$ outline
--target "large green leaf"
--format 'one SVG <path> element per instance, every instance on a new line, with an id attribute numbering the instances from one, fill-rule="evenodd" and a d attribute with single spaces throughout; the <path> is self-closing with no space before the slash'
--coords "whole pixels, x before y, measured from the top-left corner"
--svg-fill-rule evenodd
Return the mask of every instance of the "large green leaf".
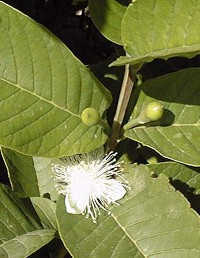
<path id="1" fill-rule="evenodd" d="M 88 127 L 82 123 L 80 116 L 82 111 L 88 107 L 92 107 L 99 111 L 101 116 L 110 103 L 110 94 L 102 85 L 79 60 L 74 57 L 74 56 L 63 43 L 43 27 L 18 11 L 0 1 L 0 35 L 1 39 L 0 44 L 0 107 L 2 111 L 0 119 L 0 143 L 1 145 L 28 155 L 53 157 L 58 156 L 72 155 L 77 153 L 88 152 L 104 144 L 107 138 L 103 131 L 102 127 L 98 125 L 92 127 Z"/>
<path id="2" fill-rule="evenodd" d="M 56 183 L 55 179 L 54 178 L 54 174 L 52 170 L 53 159 L 44 158 L 40 157 L 33 157 L 34 167 L 35 169 L 38 182 L 38 186 L 40 194 L 41 198 L 42 197 L 47 194 L 50 196 L 51 200 L 55 201 L 58 197 L 58 193 L 55 187 Z"/>
<path id="3" fill-rule="evenodd" d="M 160 173 L 164 174 L 170 178 L 174 183 L 178 182 L 182 182 L 183 184 L 187 184 L 193 191 L 194 194 L 200 194 L 200 169 L 199 167 L 197 168 L 186 166 L 182 164 L 174 162 L 162 162 L 164 163 L 153 164 L 149 164 L 148 167 L 149 168 L 153 170 L 157 175 L 162 174 Z"/>
<path id="4" fill-rule="evenodd" d="M 161 163 L 148 165 L 148 169 L 149 168 L 154 171 L 154 173 L 158 175 L 162 173 L 163 174 L 165 174 L 169 178 L 171 183 L 177 190 L 181 191 L 190 203 L 192 208 L 196 210 L 199 214 L 200 212 L 200 201 L 199 203 L 200 197 L 200 167 L 197 168 L 193 167 L 186 166 L 182 164 L 174 162 L 165 162 Z"/>
<path id="5" fill-rule="evenodd" d="M 31 201 L 38 215 L 41 220 L 41 221 L 44 225 L 45 226 L 51 228 L 57 228 L 56 219 L 55 217 L 56 203 L 46 198 L 38 197 L 33 197 L 32 196 Z"/>
<path id="6" fill-rule="evenodd" d="M 147 105 L 149 103 L 156 100 L 162 102 L 166 110 L 164 117 L 158 124 L 151 124 L 136 127 L 125 132 L 125 136 L 141 143 L 155 150 L 165 157 L 190 165 L 196 166 L 200 166 L 200 86 L 199 82 L 200 78 L 200 68 L 192 68 L 158 77 L 154 79 L 146 81 L 140 88 L 141 89 L 138 100 L 131 118 L 132 119 L 136 118 Z"/>
<path id="7" fill-rule="evenodd" d="M 121 22 L 126 10 L 126 6 L 131 2 L 128 0 L 123 1 L 109 0 L 100 0 L 102 1 L 96 0 L 89 0 L 89 8 L 91 17 L 93 21 L 102 34 L 110 40 L 118 44 L 122 44 L 121 37 Z"/>
<path id="8" fill-rule="evenodd" d="M 0 252 L 1 258 L 14 258 L 12 257 L 18 258 L 22 258 L 27 257 L 31 254 L 33 253 L 52 240 L 54 236 L 55 232 L 54 230 L 50 229 L 45 229 L 41 230 L 36 230 L 32 232 L 28 232 L 24 235 L 17 236 L 14 238 L 10 240 L 5 242 L 0 245 Z"/>
<path id="9" fill-rule="evenodd" d="M 42 197 L 47 194 L 52 200 L 57 200 L 58 194 L 55 188 L 55 184 L 54 175 L 51 168 L 52 166 L 53 159 L 38 157 L 33 157 L 21 154 L 10 149 L 2 148 L 2 153 L 5 163 L 7 167 L 9 178 L 12 188 L 19 197 Z"/>
<path id="10" fill-rule="evenodd" d="M 138 0 L 130 4 L 127 8 L 122 22 L 121 33 L 122 41 L 128 54 L 133 58 L 131 59 L 119 59 L 119 63 L 133 63 L 131 64 L 150 61 L 157 57 L 165 59 L 174 56 L 180 56 L 191 57 L 200 52 L 200 0 L 191 0 L 193 1 L 183 0 Z"/>
<path id="11" fill-rule="evenodd" d="M 7 167 L 9 178 L 12 188 L 18 196 L 23 197 L 40 196 L 38 185 L 38 181 L 37 179 L 32 157 L 24 155 L 21 154 L 12 150 L 4 148 L 2 148 L 2 155 L 4 159 L 5 163 Z"/>
<path id="12" fill-rule="evenodd" d="M 2 185 L 0 187 L 0 251 L 0 257 L 5 258 L 22 258 L 28 256 L 49 242 L 54 238 L 55 230 L 51 229 L 43 229 L 30 215 L 28 211 L 21 201 L 13 195 L 13 193 L 6 187 Z"/>
<path id="13" fill-rule="evenodd" d="M 119 258 L 126 256 L 127 258 L 140 257 L 168 258 L 169 257 L 184 257 L 191 258 L 200 256 L 199 244 L 200 238 L 200 222 L 197 214 L 190 208 L 189 204 L 186 200 L 179 192 L 175 192 L 168 182 L 167 178 L 163 175 L 157 178 L 151 178 L 148 169 L 144 166 L 131 166 L 125 170 L 129 171 L 129 180 L 131 189 L 127 195 L 120 203 L 120 205 L 111 209 L 112 215 L 101 215 L 96 225 L 89 219 L 85 219 L 83 215 L 70 215 L 65 212 L 64 199 L 63 195 L 59 198 L 57 208 L 57 220 L 59 233 L 66 247 L 74 257 L 93 257 L 98 258 L 103 257 L 108 258 L 112 257 Z"/>

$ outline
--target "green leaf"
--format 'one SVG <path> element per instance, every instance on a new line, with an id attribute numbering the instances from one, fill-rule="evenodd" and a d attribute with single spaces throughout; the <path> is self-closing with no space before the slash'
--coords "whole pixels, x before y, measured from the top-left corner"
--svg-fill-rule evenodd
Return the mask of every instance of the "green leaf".
<path id="1" fill-rule="evenodd" d="M 2 155 L 6 164 L 9 176 L 9 178 L 12 188 L 18 196 L 23 197 L 39 196 L 39 192 L 38 183 L 32 157 L 20 154 L 20 153 L 4 148 L 2 148 Z"/>
<path id="2" fill-rule="evenodd" d="M 41 198 L 47 194 L 50 195 L 51 200 L 56 201 L 58 197 L 58 193 L 55 187 L 56 181 L 55 183 L 54 176 L 52 169 L 52 164 L 54 159 L 43 158 L 39 157 L 33 157 L 33 160 L 37 178 L 38 182 L 38 186 Z"/>
<path id="3" fill-rule="evenodd" d="M 113 100 L 111 105 L 107 113 L 107 120 L 112 124 L 113 119 L 116 109 L 119 94 L 123 80 L 124 72 L 124 67 L 109 67 L 109 65 L 112 61 L 116 59 L 116 55 L 112 55 L 107 59 L 99 63 L 94 64 L 90 65 L 90 69 L 94 74 L 106 87 L 111 93 L 113 97 Z"/>
<path id="4" fill-rule="evenodd" d="M 121 33 L 122 41 L 125 47 L 126 52 L 132 57 L 132 63 L 148 62 L 153 60 L 155 58 L 162 58 L 166 59 L 173 56 L 178 56 L 191 57 L 199 53 L 200 53 L 200 18 L 199 14 L 200 10 L 200 1 L 176 0 L 177 1 L 171 0 L 166 1 L 164 0 L 138 0 L 140 1 L 135 1 L 128 6 L 122 22 Z M 127 60 L 129 64 L 131 60 Z"/>
<path id="5" fill-rule="evenodd" d="M 129 180 L 131 189 L 125 198 L 122 200 L 120 205 L 111 209 L 112 215 L 100 215 L 96 225 L 89 219 L 85 219 L 83 215 L 71 215 L 66 213 L 64 203 L 64 196 L 59 197 L 56 213 L 59 233 L 66 247 L 74 257 L 79 257 L 83 258 L 88 257 L 103 257 L 107 258 L 112 257 L 119 258 L 124 257 L 125 253 L 127 258 L 138 257 L 185 257 L 189 258 L 198 257 L 200 254 L 199 246 L 200 234 L 198 230 L 200 227 L 200 222 L 197 214 L 190 208 L 189 204 L 186 200 L 179 192 L 175 192 L 173 187 L 168 182 L 167 178 L 163 175 L 157 178 L 151 178 L 149 171 L 145 166 L 130 166 L 125 169 L 129 172 Z"/>
<path id="6" fill-rule="evenodd" d="M 36 231 L 26 233 L 25 235 L 17 236 L 14 238 L 5 242 L 0 245 L 0 256 L 3 258 L 14 258 L 12 257 L 18 258 L 22 258 L 27 257 L 46 244 L 52 240 L 56 231 L 49 229 L 44 229 L 42 230 L 34 230 Z"/>
<path id="7" fill-rule="evenodd" d="M 20 258 L 28 256 L 49 242 L 54 238 L 55 230 L 49 229 L 43 229 L 30 215 L 28 210 L 23 204 L 20 199 L 16 198 L 13 194 L 9 189 L 10 188 L 0 185 L 0 207 L 1 205 L 0 214 L 0 257 L 4 258 L 14 258 L 12 257 Z"/>
<path id="8" fill-rule="evenodd" d="M 125 132 L 125 136 L 157 151 L 163 156 L 182 163 L 194 166 L 200 166 L 200 106 L 200 87 L 199 83 L 200 77 L 200 68 L 192 68 L 161 76 L 147 81 L 140 86 L 140 92 L 138 100 L 131 118 L 132 119 L 136 118 L 149 103 L 153 101 L 160 101 L 166 110 L 165 114 L 158 124 L 154 123 L 133 128 Z"/>
<path id="9" fill-rule="evenodd" d="M 186 166 L 178 163 L 172 162 L 165 162 L 161 163 L 148 165 L 148 168 L 153 169 L 154 173 L 158 175 L 162 173 L 166 175 L 170 180 L 171 184 L 185 196 L 190 203 L 191 207 L 199 213 L 200 213 L 200 204 L 199 200 L 200 188 L 200 167 L 198 168 Z"/>
<path id="10" fill-rule="evenodd" d="M 52 166 L 53 159 L 38 157 L 32 157 L 25 155 L 19 153 L 2 147 L 2 154 L 6 165 L 8 170 L 9 178 L 12 188 L 19 197 L 42 197 L 47 194 L 53 201 L 57 200 L 58 194 L 55 188 L 55 184 L 54 175 L 51 168 Z"/>
<path id="11" fill-rule="evenodd" d="M 124 65 L 129 64 L 133 65 L 138 63 L 139 62 L 141 62 L 142 64 L 142 61 L 148 62 L 147 61 L 144 57 L 144 61 L 143 59 L 139 59 L 139 61 L 138 60 L 137 58 L 133 58 L 129 56 L 121 56 L 118 58 L 110 64 L 111 68 L 113 66 L 120 66 Z M 150 62 L 153 59 L 149 59 Z"/>
<path id="12" fill-rule="evenodd" d="M 88 107 L 93 107 L 102 115 L 110 103 L 111 99 L 110 94 L 92 74 L 68 49 L 62 42 L 43 27 L 18 11 L 0 1 L 0 34 L 1 38 L 0 45 L 0 58 L 1 62 L 0 71 L 0 107 L 3 111 L 0 120 L 0 144 L 3 146 L 31 156 L 36 156 L 57 157 L 79 153 L 88 152 L 101 146 L 105 143 L 107 136 L 103 133 L 103 128 L 99 125 L 88 127 L 83 124 L 81 120 L 81 114 L 84 109 Z"/>
<path id="13" fill-rule="evenodd" d="M 126 5 L 127 7 L 130 1 L 126 0 L 120 1 L 112 0 L 106 1 L 108 0 L 89 0 L 89 7 L 90 13 L 92 20 L 97 27 L 104 36 L 110 40 L 118 44 L 122 45 L 121 36 L 121 26 L 122 20 L 126 10 Z"/>
<path id="14" fill-rule="evenodd" d="M 56 205 L 56 203 L 48 199 L 39 197 L 33 197 L 32 196 L 31 201 L 38 215 L 41 220 L 41 221 L 44 225 L 45 226 L 56 229 L 57 227 L 55 215 Z"/>
<path id="15" fill-rule="evenodd" d="M 177 163 L 173 162 L 162 162 L 164 163 L 153 164 L 149 164 L 148 167 L 149 168 L 153 170 L 157 175 L 161 174 L 161 173 L 166 175 L 167 177 L 172 179 L 173 182 L 178 181 L 186 184 L 192 189 L 194 194 L 200 194 L 200 168 L 189 167 L 182 164 Z"/>

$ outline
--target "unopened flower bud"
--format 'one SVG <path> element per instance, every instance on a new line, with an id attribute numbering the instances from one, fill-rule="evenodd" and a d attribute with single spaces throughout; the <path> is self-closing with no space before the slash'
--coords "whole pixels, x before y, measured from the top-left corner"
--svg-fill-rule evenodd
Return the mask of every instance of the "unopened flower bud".
<path id="1" fill-rule="evenodd" d="M 84 124 L 89 127 L 92 126 L 93 126 L 99 123 L 100 119 L 100 115 L 98 111 L 95 109 L 90 107 L 85 109 L 84 109 L 81 115 L 81 119 Z"/>
<path id="2" fill-rule="evenodd" d="M 158 120 L 163 116 L 164 112 L 164 108 L 162 104 L 158 102 L 152 102 L 148 104 L 145 110 L 145 114 L 147 118 L 151 121 L 156 121 Z"/>

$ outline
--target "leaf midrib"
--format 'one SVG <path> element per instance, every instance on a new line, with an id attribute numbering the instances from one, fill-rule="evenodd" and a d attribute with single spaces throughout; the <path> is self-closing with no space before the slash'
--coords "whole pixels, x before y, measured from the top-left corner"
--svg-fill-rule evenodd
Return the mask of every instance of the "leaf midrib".
<path id="1" fill-rule="evenodd" d="M 200 126 L 200 124 L 194 123 L 196 124 L 179 124 L 165 125 L 161 125 L 155 126 L 157 125 L 153 126 L 138 126 L 140 125 L 136 126 L 138 127 L 132 128 L 133 130 L 144 129 L 151 129 L 149 128 L 153 129 L 151 128 L 155 129 L 160 128 L 166 129 L 172 127 L 192 127 L 199 128 Z M 130 128 L 128 131 L 131 130 Z"/>
<path id="2" fill-rule="evenodd" d="M 113 213 L 111 213 L 111 215 L 117 224 L 123 231 L 124 233 L 130 240 L 137 248 L 141 254 L 145 257 L 148 257 L 146 256 L 145 255 L 136 243 L 136 240 L 135 242 L 127 232 L 125 229 L 126 228 L 122 226 L 118 221 L 116 215 L 115 217 Z"/>
<path id="3" fill-rule="evenodd" d="M 130 62 L 135 62 L 137 61 L 144 60 L 147 58 L 151 58 L 166 57 L 171 55 L 175 55 L 177 56 L 183 53 L 194 54 L 196 55 L 197 52 L 200 52 L 200 44 L 197 44 L 193 45 L 183 46 L 168 48 L 156 51 L 146 53 L 145 55 L 140 55 L 133 57 L 135 56 L 130 56 L 129 61 Z M 187 51 L 188 48 L 192 48 L 192 50 Z M 186 51 L 183 50 L 186 49 Z M 128 57 L 126 56 L 125 56 L 126 58 Z M 196 53 L 193 53 L 194 52 Z"/>
<path id="4" fill-rule="evenodd" d="M 67 112 L 71 115 L 79 118 L 80 119 L 81 119 L 80 115 L 76 114 L 68 109 L 64 108 L 63 108 L 52 101 L 46 99 L 33 92 L 29 91 L 26 89 L 17 84 L 15 84 L 1 77 L 0 80 L 2 80 L 2 81 L 11 85 L 21 90 L 22 91 L 27 92 L 29 94 L 34 95 L 32 96 L 36 97 L 41 100 L 52 105 L 65 112 Z"/>
<path id="5" fill-rule="evenodd" d="M 38 229 L 31 231 L 25 232 L 24 234 L 20 235 L 16 235 L 15 237 L 5 241 L 0 244 L 0 248 L 3 248 L 5 250 L 3 246 L 4 245 L 6 245 L 10 243 L 11 242 L 15 241 L 20 242 L 18 239 L 23 237 L 30 236 L 40 235 L 40 232 L 44 233 L 48 232 L 47 233 L 49 232 L 50 233 L 56 232 L 56 230 L 52 228 L 53 229 L 48 229 L 40 228 L 42 229 Z M 22 241 L 21 244 L 23 245 Z"/>

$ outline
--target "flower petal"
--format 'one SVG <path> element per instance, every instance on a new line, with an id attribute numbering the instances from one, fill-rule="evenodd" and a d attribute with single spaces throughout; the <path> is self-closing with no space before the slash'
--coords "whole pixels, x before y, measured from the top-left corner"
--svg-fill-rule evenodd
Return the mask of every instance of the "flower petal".
<path id="1" fill-rule="evenodd" d="M 78 201 L 74 202 L 76 201 L 71 200 L 67 194 L 65 197 L 65 202 L 66 210 L 68 213 L 75 214 L 82 214 L 85 210 L 86 206 L 84 205 L 86 204 L 81 201 L 83 200 Z"/>
<path id="2" fill-rule="evenodd" d="M 129 188 L 122 174 L 123 169 L 119 163 L 117 163 L 116 158 L 117 153 L 111 152 L 104 156 L 103 149 L 100 151 L 95 151 L 88 154 L 75 155 L 61 159 L 62 163 L 54 164 L 52 168 L 55 174 L 57 181 L 57 188 L 60 193 L 65 195 L 65 200 L 66 212 L 73 214 L 85 214 L 87 218 L 91 217 L 94 223 L 100 213 L 100 209 L 107 211 L 109 204 L 114 203 L 123 198 Z M 124 181 L 121 182 L 116 179 L 117 176 Z"/>
<path id="3" fill-rule="evenodd" d="M 79 211 L 76 209 L 70 204 L 73 204 L 69 201 L 68 196 L 67 194 L 65 197 L 65 204 L 66 210 L 68 213 L 75 214 L 81 214 L 82 212 L 83 211 Z"/>
<path id="4" fill-rule="evenodd" d="M 111 180 L 108 180 L 106 184 L 107 184 L 108 188 L 107 186 L 106 194 L 108 198 L 107 197 L 108 204 L 112 202 L 114 202 L 123 198 L 126 193 L 126 191 L 124 187 L 121 183 L 114 179 L 109 179 Z"/>
<path id="5" fill-rule="evenodd" d="M 80 189 L 73 190 L 75 189 L 73 189 L 70 193 L 66 194 L 65 199 L 66 212 L 74 214 L 79 214 L 84 213 L 84 212 L 89 205 L 89 192 L 88 190 L 82 191 L 81 187 Z"/>

